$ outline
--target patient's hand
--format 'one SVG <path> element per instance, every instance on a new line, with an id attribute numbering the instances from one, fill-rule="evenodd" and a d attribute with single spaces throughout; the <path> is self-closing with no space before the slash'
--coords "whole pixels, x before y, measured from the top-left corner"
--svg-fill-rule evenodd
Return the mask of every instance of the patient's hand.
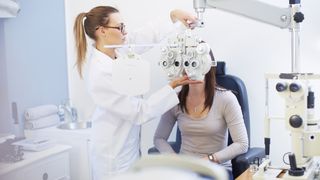
<path id="1" fill-rule="evenodd" d="M 202 159 L 206 160 L 219 164 L 220 162 L 218 160 L 215 155 L 213 155 L 214 157 L 213 161 L 210 160 L 208 156 L 206 156 L 202 157 Z"/>

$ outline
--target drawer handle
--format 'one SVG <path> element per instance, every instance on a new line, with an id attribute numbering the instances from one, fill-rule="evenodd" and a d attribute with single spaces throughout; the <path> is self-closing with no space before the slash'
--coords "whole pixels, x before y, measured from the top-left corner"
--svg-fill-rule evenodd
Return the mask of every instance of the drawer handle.
<path id="1" fill-rule="evenodd" d="M 43 180 L 48 180 L 48 173 L 44 173 L 42 177 Z"/>

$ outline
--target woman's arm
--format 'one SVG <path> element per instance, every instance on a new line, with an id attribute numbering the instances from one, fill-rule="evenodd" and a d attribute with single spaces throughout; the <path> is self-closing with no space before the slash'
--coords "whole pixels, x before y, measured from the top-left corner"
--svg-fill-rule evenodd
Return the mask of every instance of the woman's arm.
<path id="1" fill-rule="evenodd" d="M 195 23 L 197 21 L 197 17 L 194 15 L 185 11 L 179 9 L 175 9 L 170 12 L 170 17 L 173 23 L 177 22 L 178 21 L 179 21 L 185 25 L 185 26 L 189 28 L 190 26 L 190 24 Z"/>
<path id="2" fill-rule="evenodd" d="M 233 143 L 224 149 L 218 152 L 214 153 L 214 155 L 218 162 L 222 163 L 232 159 L 238 155 L 245 153 L 248 149 L 248 137 L 242 114 L 241 108 L 234 94 L 230 91 L 229 91 L 225 93 L 225 97 L 223 100 L 225 101 L 223 111 L 224 109 L 223 114 L 227 124 Z"/>
<path id="3" fill-rule="evenodd" d="M 140 28 L 135 31 L 130 32 L 128 35 L 128 43 L 131 44 L 151 44 L 158 43 L 163 40 L 167 37 L 173 34 L 175 34 L 184 30 L 190 26 L 187 24 L 195 23 L 196 19 L 196 16 L 188 12 L 181 10 L 174 10 L 170 12 L 170 17 L 155 19 L 151 22 L 141 28 Z M 152 48 L 153 47 L 137 47 L 133 49 L 136 53 L 141 54 Z M 175 23 L 178 21 L 182 23 Z M 181 25 L 184 24 L 185 26 Z"/>
<path id="4" fill-rule="evenodd" d="M 99 63 L 95 63 L 90 66 L 92 69 L 87 82 L 89 92 L 92 99 L 97 106 L 103 109 L 107 109 L 109 114 L 113 117 L 117 117 L 125 120 L 130 121 L 134 124 L 142 124 L 157 117 L 162 117 L 160 116 L 180 102 L 175 91 L 176 90 L 172 89 L 178 86 L 187 84 L 192 83 L 199 83 L 196 81 L 192 81 L 185 77 L 181 77 L 174 79 L 176 80 L 171 81 L 170 85 L 167 85 L 155 92 L 145 99 L 140 96 L 131 96 L 119 93 L 113 88 L 112 77 L 112 73 L 109 66 L 109 69 L 110 70 L 106 70 L 108 67 L 104 66 Z"/>
<path id="5" fill-rule="evenodd" d="M 154 138 L 154 143 L 155 147 L 159 150 L 160 153 L 175 153 L 175 152 L 168 142 L 169 141 L 167 141 L 171 133 L 176 121 L 176 117 L 174 114 L 174 109 L 176 108 L 172 108 L 172 109 L 166 112 L 161 118 L 155 133 Z"/>

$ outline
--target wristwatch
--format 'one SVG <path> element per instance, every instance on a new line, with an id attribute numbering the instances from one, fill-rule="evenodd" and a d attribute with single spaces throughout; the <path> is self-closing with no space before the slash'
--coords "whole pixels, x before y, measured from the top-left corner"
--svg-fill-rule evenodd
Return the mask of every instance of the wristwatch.
<path id="1" fill-rule="evenodd" d="M 215 158 L 213 154 L 208 154 L 208 159 L 213 162 L 215 162 Z"/>

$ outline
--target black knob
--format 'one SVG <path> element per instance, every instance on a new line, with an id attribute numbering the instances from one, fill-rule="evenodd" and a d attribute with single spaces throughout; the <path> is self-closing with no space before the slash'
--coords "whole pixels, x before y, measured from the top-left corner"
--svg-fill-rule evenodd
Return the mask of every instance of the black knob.
<path id="1" fill-rule="evenodd" d="M 289 0 L 289 4 L 300 4 L 300 0 Z"/>
<path id="2" fill-rule="evenodd" d="M 287 88 L 287 84 L 285 83 L 280 82 L 276 84 L 276 89 L 278 92 L 282 92 L 286 90 Z"/>
<path id="3" fill-rule="evenodd" d="M 185 61 L 184 64 L 184 66 L 188 67 L 189 66 L 189 62 L 187 61 Z"/>
<path id="4" fill-rule="evenodd" d="M 294 17 L 294 21 L 298 23 L 302 22 L 304 19 L 304 14 L 301 12 L 296 12 L 293 17 Z"/>
<path id="5" fill-rule="evenodd" d="M 265 155 L 270 155 L 270 143 L 271 139 L 269 138 L 264 138 L 265 150 Z"/>
<path id="6" fill-rule="evenodd" d="M 48 180 L 48 173 L 44 173 L 42 177 L 43 180 Z"/>
<path id="7" fill-rule="evenodd" d="M 297 128 L 301 127 L 303 121 L 301 117 L 298 115 L 293 115 L 289 118 L 289 122 L 292 127 Z"/>
<path id="8" fill-rule="evenodd" d="M 165 61 L 163 61 L 162 65 L 166 67 L 167 66 L 167 62 Z"/>
<path id="9" fill-rule="evenodd" d="M 314 92 L 310 90 L 309 90 L 307 98 L 307 108 L 310 109 L 314 108 L 314 103 L 315 99 Z"/>
<path id="10" fill-rule="evenodd" d="M 301 86 L 299 84 L 295 83 L 291 83 L 289 87 L 289 88 L 291 92 L 296 92 L 300 90 Z"/>
<path id="11" fill-rule="evenodd" d="M 304 175 L 304 171 L 306 171 L 302 168 L 297 168 L 295 155 L 292 153 L 290 154 L 289 155 L 289 160 L 290 164 L 289 175 L 294 176 L 302 176 Z"/>
<path id="12" fill-rule="evenodd" d="M 198 65 L 199 64 L 195 61 L 194 61 L 191 63 L 192 67 L 197 67 Z"/>
<path id="13" fill-rule="evenodd" d="M 179 61 L 175 61 L 174 63 L 176 67 L 179 67 L 180 66 L 180 62 Z"/>

